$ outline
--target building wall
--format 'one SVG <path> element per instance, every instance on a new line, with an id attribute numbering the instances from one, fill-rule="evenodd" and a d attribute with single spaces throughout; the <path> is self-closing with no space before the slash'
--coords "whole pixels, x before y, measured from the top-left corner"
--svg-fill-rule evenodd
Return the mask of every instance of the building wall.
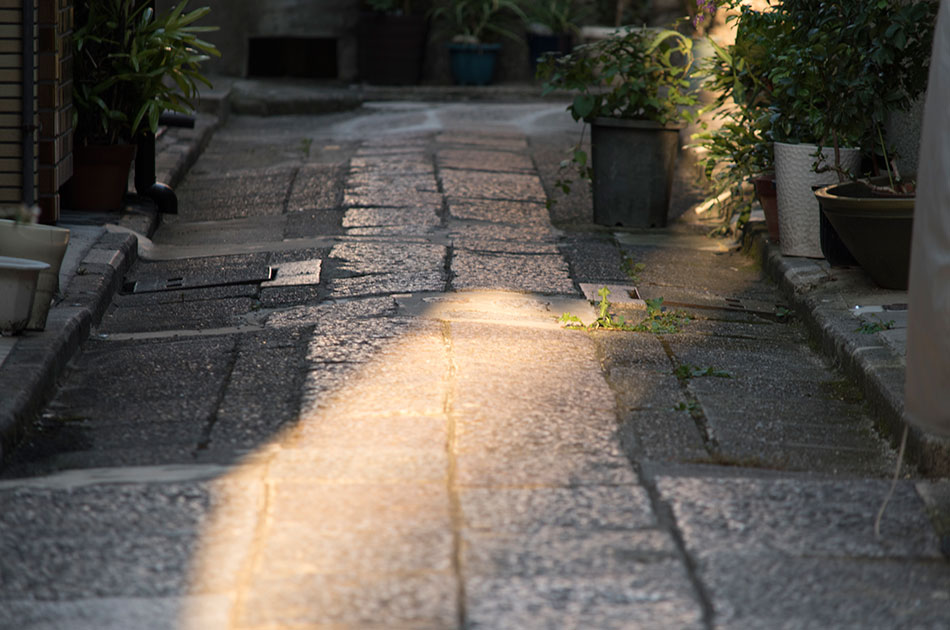
<path id="1" fill-rule="evenodd" d="M 37 110 L 40 124 L 39 128 L 38 201 L 41 211 L 41 220 L 48 223 L 58 220 L 60 209 L 59 189 L 72 175 L 72 54 L 70 37 L 73 29 L 73 9 L 72 0 L 38 0 L 39 8 L 37 19 L 38 41 Z"/>
<path id="2" fill-rule="evenodd" d="M 200 24 L 220 27 L 218 31 L 206 34 L 205 39 L 215 44 L 222 53 L 221 58 L 208 60 L 204 65 L 205 73 L 243 77 L 247 75 L 248 40 L 255 37 L 288 37 L 333 38 L 337 39 L 337 73 L 339 80 L 355 79 L 357 69 L 356 30 L 359 0 L 196 0 L 188 5 L 190 9 L 208 5 L 212 11 Z M 175 4 L 175 0 L 156 0 L 156 7 L 159 12 L 167 11 Z"/>
<path id="3" fill-rule="evenodd" d="M 24 121 L 22 113 L 23 43 L 23 9 L 21 0 L 0 0 L 0 205 L 14 204 L 24 202 L 23 187 L 24 158 L 23 145 L 24 123 L 35 126 L 36 120 Z M 35 59 L 27 59 L 27 63 L 35 69 Z M 26 169 L 35 172 L 35 165 L 29 164 Z M 35 189 L 30 195 L 35 198 Z M 29 35 L 35 37 L 35 32 Z"/>

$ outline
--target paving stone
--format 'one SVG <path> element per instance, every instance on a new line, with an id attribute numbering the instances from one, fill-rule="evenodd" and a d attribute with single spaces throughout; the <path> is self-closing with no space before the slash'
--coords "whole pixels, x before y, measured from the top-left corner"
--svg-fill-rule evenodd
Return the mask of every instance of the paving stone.
<path id="1" fill-rule="evenodd" d="M 588 576 L 576 579 L 556 576 L 543 576 L 532 578 L 493 578 L 471 577 L 466 582 L 466 594 L 470 601 L 466 611 L 470 627 L 482 629 L 505 628 L 533 628 L 553 630 L 559 628 L 594 628 L 613 629 L 630 628 L 657 629 L 673 627 L 687 629 L 703 628 L 702 611 L 693 594 L 684 572 L 672 560 L 665 563 L 647 563 L 632 574 L 592 578 Z"/>
<path id="2" fill-rule="evenodd" d="M 622 485 L 618 486 L 580 486 L 561 488 L 460 488 L 459 497 L 465 526 L 474 530 L 496 532 L 536 532 L 551 528 L 573 528 L 579 531 L 614 530 L 631 530 L 656 527 L 657 522 L 645 490 L 638 486 Z"/>
<path id="3" fill-rule="evenodd" d="M 633 573 L 650 563 L 666 563 L 677 558 L 677 551 L 672 538 L 668 533 L 658 530 L 614 531 L 575 531 L 568 529 L 551 528 L 540 531 L 527 533 L 504 533 L 463 530 L 463 569 L 466 575 L 526 578 L 538 576 L 585 577 L 621 576 L 628 572 Z"/>
<path id="4" fill-rule="evenodd" d="M 454 627 L 456 620 L 456 585 L 451 572 L 424 572 L 426 573 L 388 575 L 382 574 L 326 576 L 318 575 L 289 576 L 282 579 L 262 579 L 253 583 L 238 616 L 238 623 L 252 627 L 289 625 L 301 627 L 327 625 L 365 627 L 372 623 L 384 628 L 439 628 Z"/>
<path id="5" fill-rule="evenodd" d="M 941 558 L 937 539 L 929 524 L 924 506 L 911 483 L 900 483 L 881 523 L 882 539 L 876 540 L 873 529 L 875 515 L 888 490 L 887 480 L 813 480 L 801 477 L 759 479 L 742 477 L 691 478 L 666 476 L 657 479 L 657 486 L 664 500 L 671 505 L 688 549 L 699 556 L 727 551 L 748 554 L 776 552 L 800 556 L 925 559 L 936 560 Z"/>
<path id="6" fill-rule="evenodd" d="M 484 253 L 471 252 L 466 250 L 458 250 L 453 253 L 452 268 L 454 275 L 452 286 L 457 290 L 504 290 L 553 294 L 572 294 L 576 293 L 565 262 L 558 255 L 527 255 Z"/>
<path id="7" fill-rule="evenodd" d="M 459 220 L 502 223 L 523 228 L 527 226 L 542 226 L 550 230 L 550 222 L 548 212 L 544 203 L 503 200 L 460 199 L 449 197 L 448 203 L 449 212 L 452 217 Z"/>
<path id="8" fill-rule="evenodd" d="M 337 260 L 341 271 L 353 273 L 408 273 L 418 271 L 440 271 L 444 265 L 445 247 L 423 243 L 410 243 L 397 247 L 387 243 L 367 242 L 346 242 L 334 246 L 329 257 Z"/>
<path id="9" fill-rule="evenodd" d="M 384 227 L 416 228 L 412 230 L 404 230 L 405 233 L 424 233 L 440 225 L 441 220 L 438 214 L 438 207 L 416 207 L 414 208 L 350 208 L 345 213 L 342 222 L 342 226 L 347 229 L 349 234 L 354 234 L 353 229 L 357 228 Z M 360 234 L 364 235 L 367 233 L 364 229 Z"/>
<path id="10" fill-rule="evenodd" d="M 438 134 L 435 139 L 438 143 L 445 144 L 471 145 L 473 146 L 488 147 L 499 150 L 519 150 L 527 148 L 527 143 L 523 134 L 515 132 L 508 133 L 490 132 L 483 130 L 476 132 L 460 131 L 448 131 Z"/>
<path id="11" fill-rule="evenodd" d="M 445 483 L 448 475 L 448 459 L 444 443 L 435 443 L 426 448 L 404 448 L 382 447 L 364 440 L 363 444 L 348 447 L 332 446 L 321 444 L 319 449 L 283 449 L 270 462 L 268 473 L 270 478 L 280 480 L 287 479 L 317 483 L 354 484 Z"/>
<path id="12" fill-rule="evenodd" d="M 504 151 L 468 150 L 458 149 L 441 149 L 437 155 L 437 160 L 441 169 L 464 169 L 506 172 L 534 172 L 534 166 L 530 157 L 524 154 Z"/>
<path id="13" fill-rule="evenodd" d="M 446 169 L 439 172 L 445 194 L 450 197 L 477 199 L 490 199 L 544 202 L 547 198 L 539 178 L 533 174 L 492 173 L 479 171 L 467 171 Z"/>
<path id="14" fill-rule="evenodd" d="M 312 209 L 331 209 L 339 206 L 342 201 L 343 184 L 345 173 L 343 169 L 330 165 L 309 165 L 299 169 L 294 177 L 287 205 L 287 211 L 302 211 Z"/>
<path id="15" fill-rule="evenodd" d="M 374 574 L 413 573 L 427 571 L 450 572 L 453 558 L 453 541 L 452 532 L 436 524 L 430 527 L 419 524 L 408 527 L 385 528 L 370 534 L 340 531 L 326 532 L 321 530 L 318 522 L 295 522 L 281 524 L 280 528 L 273 528 L 263 543 L 259 560 L 262 578 L 271 579 L 287 576 L 338 576 L 351 575 L 355 581 Z"/>
<path id="16" fill-rule="evenodd" d="M 629 456 L 638 460 L 687 462 L 708 461 L 709 455 L 704 436 L 689 413 L 668 408 L 657 410 L 633 410 L 621 416 L 621 433 L 625 436 L 633 436 L 624 440 Z"/>
<path id="17" fill-rule="evenodd" d="M 255 300 L 250 297 L 195 301 L 186 301 L 179 303 L 148 303 L 132 307 L 127 303 L 121 308 L 111 310 L 103 319 L 99 329 L 99 334 L 106 335 L 164 330 L 170 331 L 183 330 L 195 330 L 232 327 L 244 323 L 243 317 L 255 309 Z"/>
<path id="18" fill-rule="evenodd" d="M 637 484 L 638 480 L 628 460 L 614 444 L 606 453 L 592 448 L 584 449 L 559 448 L 555 449 L 514 447 L 508 448 L 467 448 L 456 453 L 456 481 L 462 487 L 504 487 L 606 485 Z"/>
<path id="19" fill-rule="evenodd" d="M 209 595 L 207 596 L 182 598 L 176 597 L 163 598 L 155 597 L 100 597 L 66 601 L 40 601 L 30 598 L 19 600 L 0 600 L 0 618 L 17 620 L 18 627 L 27 630 L 58 630 L 66 628 L 73 630 L 124 630 L 130 628 L 141 630 L 174 630 L 179 627 L 179 620 L 185 616 L 184 611 L 189 611 L 187 617 L 194 628 L 226 628 L 229 621 L 230 608 L 234 602 L 226 595 Z"/>
<path id="20" fill-rule="evenodd" d="M 791 629 L 820 627 L 885 629 L 898 628 L 936 629 L 946 626 L 949 619 L 950 577 L 943 562 L 910 562 L 906 560 L 837 559 L 824 557 L 792 557 L 781 554 L 713 554 L 701 562 L 701 574 L 709 587 L 716 613 L 715 627 L 724 629 L 767 628 Z"/>
<path id="21" fill-rule="evenodd" d="M 290 211 L 284 217 L 284 227 L 282 237 L 286 239 L 297 238 L 303 238 L 319 236 L 327 236 L 344 233 L 341 223 L 345 211 L 334 209 L 318 209 L 314 210 Z"/>
<path id="22" fill-rule="evenodd" d="M 368 173 L 384 173 L 391 174 L 396 173 L 414 175 L 435 175 L 434 164 L 428 159 L 423 151 L 413 151 L 397 155 L 390 154 L 386 155 L 367 155 L 362 153 L 350 160 L 351 172 L 359 174 Z"/>

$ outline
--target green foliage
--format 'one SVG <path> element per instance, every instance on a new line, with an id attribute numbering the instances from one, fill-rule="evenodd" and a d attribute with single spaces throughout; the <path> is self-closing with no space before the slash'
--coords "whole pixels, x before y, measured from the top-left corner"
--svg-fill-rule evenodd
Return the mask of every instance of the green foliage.
<path id="1" fill-rule="evenodd" d="M 895 321 L 893 320 L 882 321 L 878 317 L 874 316 L 874 321 L 863 321 L 854 331 L 863 334 L 872 334 L 893 328 Z"/>
<path id="2" fill-rule="evenodd" d="M 598 117 L 609 117 L 652 121 L 665 125 L 693 121 L 697 97 L 690 84 L 693 67 L 692 40 L 675 30 L 646 28 L 625 28 L 615 36 L 577 47 L 570 55 L 547 54 L 539 63 L 537 75 L 544 83 L 543 91 L 545 95 L 555 90 L 566 90 L 576 94 L 567 109 L 575 120 L 588 122 Z M 577 177 L 590 182 L 591 176 L 588 155 L 583 148 L 583 132 L 580 141 L 570 150 L 571 158 L 562 164 L 562 173 L 573 165 Z M 566 194 L 570 192 L 573 178 L 562 174 L 554 185 Z"/>
<path id="3" fill-rule="evenodd" d="M 681 326 L 691 320 L 685 313 L 678 311 L 670 311 L 663 308 L 663 297 L 645 301 L 648 315 L 638 324 L 629 323 L 623 316 L 617 316 L 610 313 L 610 303 L 608 298 L 610 291 L 606 286 L 597 291 L 600 298 L 598 305 L 598 315 L 594 322 L 585 327 L 580 318 L 569 313 L 563 313 L 557 321 L 568 327 L 585 329 L 591 331 L 600 329 L 607 330 L 618 330 L 636 332 L 647 332 L 657 334 L 667 334 L 679 332 Z"/>
<path id="4" fill-rule="evenodd" d="M 529 27 L 539 25 L 553 35 L 572 33 L 577 33 L 579 29 L 579 24 L 589 12 L 587 7 L 576 0 L 531 0 L 522 3 L 526 23 Z"/>
<path id="5" fill-rule="evenodd" d="M 730 372 L 722 370 L 718 370 L 711 366 L 702 368 L 688 364 L 682 364 L 673 370 L 673 375 L 679 379 L 684 381 L 693 378 L 707 377 L 728 378 L 734 377 Z"/>
<path id="6" fill-rule="evenodd" d="M 665 309 L 662 305 L 664 300 L 661 296 L 660 298 L 650 299 L 645 300 L 647 308 L 647 317 L 637 326 L 637 330 L 644 332 L 650 332 L 656 334 L 673 334 L 678 332 L 682 326 L 690 321 L 689 316 L 682 311 L 670 310 Z"/>
<path id="7" fill-rule="evenodd" d="M 198 96 L 198 84 L 211 85 L 199 71 L 200 63 L 219 53 L 213 45 L 200 39 L 200 34 L 217 29 L 194 25 L 211 11 L 207 6 L 185 13 L 187 0 L 183 0 L 170 11 L 157 16 L 149 6 L 135 0 L 100 0 L 76 6 L 77 28 L 73 36 L 75 65 L 74 100 L 76 107 L 75 126 L 80 142 L 107 144 L 130 142 L 144 129 L 156 130 L 160 114 L 167 110 L 189 114 L 193 109 L 193 99 Z"/>
<path id="8" fill-rule="evenodd" d="M 453 40 L 462 43 L 483 43 L 486 37 L 493 36 L 505 37 L 523 45 L 523 39 L 521 33 L 514 29 L 512 25 L 514 18 L 525 20 L 526 16 L 517 0 L 442 0 L 430 11 L 430 17 L 437 22 L 441 30 L 449 33 Z"/>
<path id="9" fill-rule="evenodd" d="M 539 65 L 538 75 L 544 82 L 544 94 L 560 88 L 577 93 L 568 109 L 574 119 L 587 121 L 600 116 L 654 121 L 663 124 L 673 124 L 689 119 L 690 108 L 696 104 L 696 97 L 690 88 L 689 79 L 693 66 L 692 40 L 676 31 L 667 29 L 627 28 L 615 36 L 577 47 L 570 55 L 549 54 Z"/>
<path id="10" fill-rule="evenodd" d="M 770 41 L 773 31 L 781 26 L 774 12 L 755 11 L 747 5 L 741 5 L 738 12 L 728 19 L 737 21 L 735 44 L 724 47 L 709 39 L 714 54 L 704 63 L 702 70 L 706 77 L 704 88 L 718 96 L 705 110 L 714 112 L 714 118 L 720 120 L 720 126 L 712 132 L 705 123 L 704 131 L 695 136 L 696 144 L 706 150 L 701 165 L 710 187 L 709 200 L 718 199 L 726 190 L 731 193 L 718 207 L 722 226 L 716 231 L 725 234 L 731 231 L 734 217 L 738 216 L 738 227 L 742 226 L 750 215 L 754 194 L 748 183 L 752 177 L 772 170 L 771 120 L 768 109 L 771 102 L 771 90 L 767 77 L 770 67 Z"/>
<path id="11" fill-rule="evenodd" d="M 646 269 L 646 265 L 641 262 L 636 262 L 628 255 L 624 255 L 621 264 L 621 269 L 635 285 L 639 284 L 641 282 L 640 273 Z"/>
<path id="12" fill-rule="evenodd" d="M 767 76 L 772 84 L 773 134 L 776 140 L 806 142 L 835 148 L 834 168 L 842 178 L 852 175 L 841 171 L 838 149 L 844 146 L 861 146 L 868 148 L 874 144 L 876 128 L 881 125 L 888 111 L 904 109 L 925 90 L 937 3 L 896 0 L 870 0 L 862 2 L 826 2 L 819 0 L 785 0 L 774 7 L 785 25 L 777 31 L 772 47 L 774 62 Z"/>
<path id="13" fill-rule="evenodd" d="M 672 408 L 677 411 L 681 411 L 693 414 L 701 411 L 700 405 L 697 401 L 693 400 L 694 401 L 682 402 L 678 403 L 678 404 Z"/>
<path id="14" fill-rule="evenodd" d="M 366 4 L 371 10 L 376 12 L 394 15 L 409 15 L 412 11 L 412 0 L 365 0 Z"/>

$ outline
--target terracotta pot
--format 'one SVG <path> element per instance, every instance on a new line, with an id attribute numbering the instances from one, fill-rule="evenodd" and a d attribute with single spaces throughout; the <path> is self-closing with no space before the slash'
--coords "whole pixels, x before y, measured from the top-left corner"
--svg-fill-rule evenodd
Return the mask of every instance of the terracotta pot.
<path id="1" fill-rule="evenodd" d="M 753 178 L 753 182 L 758 200 L 763 210 L 770 239 L 774 242 L 779 242 L 780 234 L 778 217 L 777 192 L 776 188 L 775 177 L 773 173 L 766 173 Z"/>
<path id="2" fill-rule="evenodd" d="M 88 146 L 78 147 L 74 150 L 74 162 L 73 175 L 66 187 L 66 194 L 69 207 L 77 210 L 100 211 L 115 211 L 121 209 L 124 195 L 127 189 L 131 164 L 135 153 L 135 145 Z"/>

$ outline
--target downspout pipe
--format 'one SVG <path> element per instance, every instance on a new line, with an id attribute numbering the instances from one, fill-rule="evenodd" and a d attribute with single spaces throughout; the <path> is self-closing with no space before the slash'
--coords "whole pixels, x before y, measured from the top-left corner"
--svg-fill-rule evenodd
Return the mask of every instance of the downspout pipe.
<path id="1" fill-rule="evenodd" d="M 34 144 L 37 127 L 34 122 L 35 114 L 34 92 L 35 64 L 34 31 L 35 31 L 34 0 L 23 0 L 22 41 L 22 108 L 21 128 L 23 132 L 22 141 L 22 200 L 25 205 L 31 206 L 36 202 L 35 195 Z"/>

